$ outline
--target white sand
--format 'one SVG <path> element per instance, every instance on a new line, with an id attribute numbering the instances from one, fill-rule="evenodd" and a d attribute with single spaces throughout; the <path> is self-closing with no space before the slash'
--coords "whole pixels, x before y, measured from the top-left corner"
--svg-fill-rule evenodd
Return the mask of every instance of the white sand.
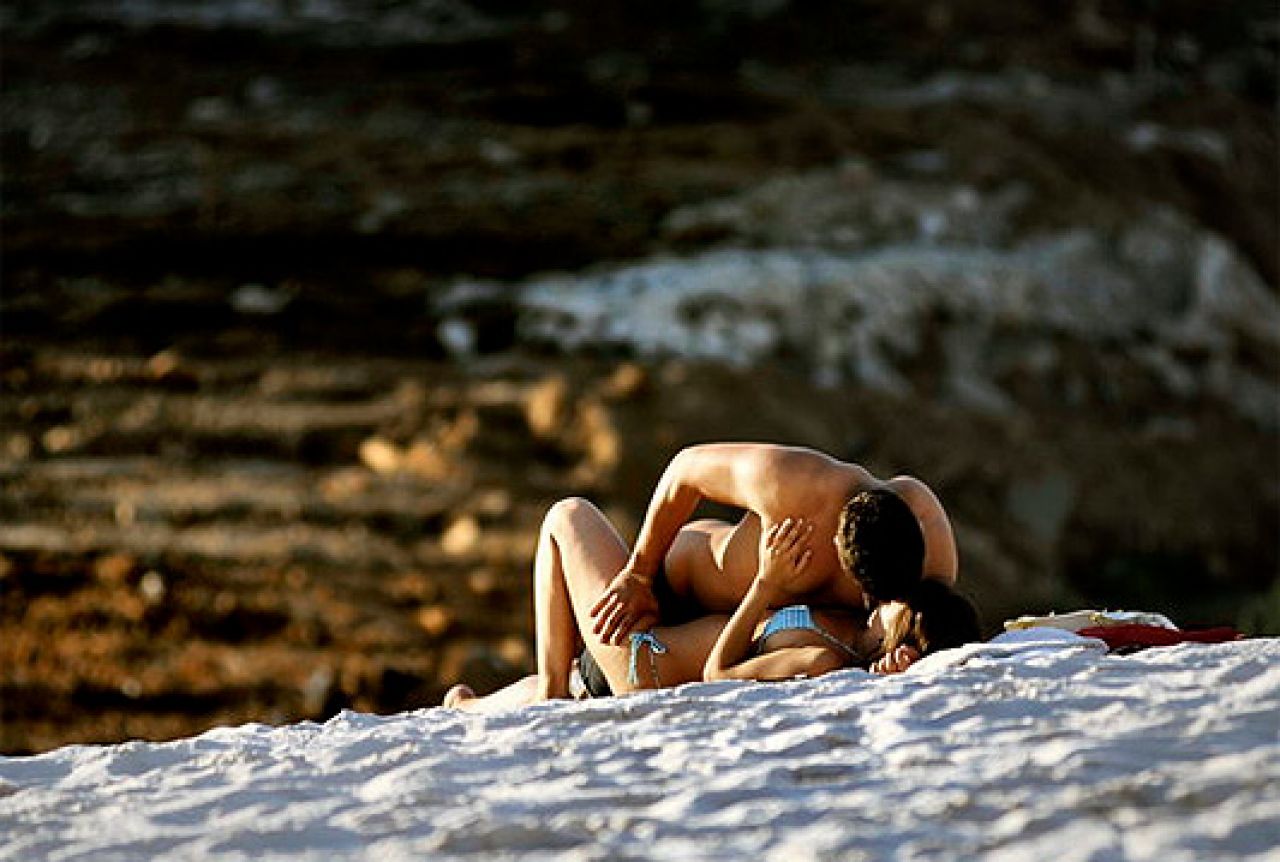
<path id="1" fill-rule="evenodd" d="M 346 712 L 325 724 L 218 729 L 177 743 L 67 747 L 35 758 L 0 758 L 0 859 L 373 859 L 495 858 L 801 860 L 807 859 L 1186 860 L 1280 859 L 1280 638 L 1162 648 L 1124 657 L 1104 654 L 1097 642 L 1039 629 L 933 657 L 900 677 L 874 678 L 856 670 L 788 684 L 716 683 L 584 703 L 557 703 L 489 717 L 433 709 L 386 718 Z"/>

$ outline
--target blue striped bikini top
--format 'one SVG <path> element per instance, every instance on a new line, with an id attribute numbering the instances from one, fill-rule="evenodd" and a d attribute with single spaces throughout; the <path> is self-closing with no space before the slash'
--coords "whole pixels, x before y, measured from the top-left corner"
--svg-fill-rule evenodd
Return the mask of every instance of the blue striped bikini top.
<path id="1" fill-rule="evenodd" d="M 859 658 L 858 654 L 848 645 L 817 623 L 808 605 L 791 605 L 778 610 L 769 619 L 757 642 L 758 646 L 773 635 L 785 631 L 802 630 L 812 631 L 829 643 L 855 659 Z"/>

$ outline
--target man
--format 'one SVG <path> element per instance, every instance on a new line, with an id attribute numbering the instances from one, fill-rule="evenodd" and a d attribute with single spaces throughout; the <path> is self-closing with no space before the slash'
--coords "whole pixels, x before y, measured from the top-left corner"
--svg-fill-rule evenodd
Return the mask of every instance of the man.
<path id="1" fill-rule="evenodd" d="M 593 629 L 606 643 L 619 644 L 633 631 L 641 631 L 663 620 L 701 611 L 730 613 L 739 605 L 757 571 L 761 531 L 788 518 L 805 522 L 813 555 L 805 576 L 778 605 L 795 603 L 865 607 L 902 597 L 924 575 L 953 585 L 959 564 L 950 523 L 940 501 L 924 483 L 905 475 L 881 481 L 859 465 L 842 462 L 811 449 L 764 444 L 703 444 L 682 450 L 671 461 L 656 488 L 630 558 L 592 608 Z M 738 524 L 703 519 L 686 523 L 703 498 L 748 510 Z"/>

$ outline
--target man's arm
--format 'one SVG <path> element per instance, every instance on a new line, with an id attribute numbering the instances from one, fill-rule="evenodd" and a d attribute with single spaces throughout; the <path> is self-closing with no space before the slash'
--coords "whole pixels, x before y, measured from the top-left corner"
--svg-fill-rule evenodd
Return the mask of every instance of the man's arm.
<path id="1" fill-rule="evenodd" d="M 637 571 L 651 575 L 659 568 L 679 529 L 688 521 L 699 502 L 704 499 L 753 511 L 769 521 L 803 511 L 816 483 L 840 475 L 851 467 L 814 450 L 769 444 L 747 443 L 719 443 L 694 446 L 680 451 L 669 464 L 653 496 L 633 552 L 632 561 Z"/>
<path id="2" fill-rule="evenodd" d="M 596 633 L 607 643 L 620 643 L 638 622 L 651 615 L 652 591 L 647 589 L 681 527 L 687 522 L 701 500 L 707 499 L 757 512 L 766 523 L 804 510 L 817 484 L 841 477 L 851 467 L 811 449 L 754 443 L 718 443 L 687 447 L 672 459 L 656 487 L 627 566 L 620 572 L 592 609 Z"/>
<path id="3" fill-rule="evenodd" d="M 916 516 L 921 526 L 925 544 L 925 556 L 922 568 L 923 576 L 954 585 L 958 575 L 958 555 L 951 525 L 942 504 L 926 484 L 912 477 L 898 476 L 885 483 L 906 502 Z"/>

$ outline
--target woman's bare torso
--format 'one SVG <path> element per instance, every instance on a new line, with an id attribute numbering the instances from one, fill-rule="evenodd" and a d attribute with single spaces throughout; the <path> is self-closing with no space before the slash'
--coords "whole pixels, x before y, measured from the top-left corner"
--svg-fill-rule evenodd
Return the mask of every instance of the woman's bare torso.
<path id="1" fill-rule="evenodd" d="M 619 689 L 619 693 L 656 687 L 668 687 L 702 679 L 705 662 L 721 632 L 729 620 L 729 614 L 709 614 L 679 625 L 654 627 L 653 633 L 665 647 L 666 652 L 652 657 L 646 647 L 637 658 L 639 686 L 627 685 Z M 866 627 L 857 616 L 845 611 L 813 609 L 814 619 L 824 630 L 857 651 L 866 647 L 859 640 Z M 771 635 L 763 641 L 759 640 L 769 620 L 768 616 L 757 625 L 755 648 L 761 652 L 800 647 L 820 647 L 834 649 L 833 645 L 819 634 L 806 629 L 787 629 Z M 839 657 L 848 664 L 852 658 L 842 652 Z M 652 671 L 655 665 L 658 671 L 657 679 L 653 678 Z"/>

